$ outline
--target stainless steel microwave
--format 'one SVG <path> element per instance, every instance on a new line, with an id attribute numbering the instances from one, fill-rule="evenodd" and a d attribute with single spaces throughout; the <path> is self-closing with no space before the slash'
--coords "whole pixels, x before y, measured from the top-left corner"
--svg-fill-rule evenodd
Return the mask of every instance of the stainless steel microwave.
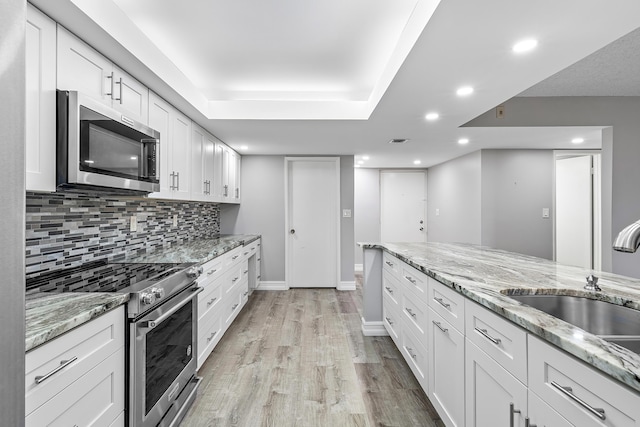
<path id="1" fill-rule="evenodd" d="M 158 144 L 160 136 L 159 132 L 139 123 L 87 96 L 75 91 L 59 91 L 57 93 L 57 152 L 56 183 L 58 191 L 103 191 L 119 194 L 141 194 L 160 191 L 159 174 Z"/>

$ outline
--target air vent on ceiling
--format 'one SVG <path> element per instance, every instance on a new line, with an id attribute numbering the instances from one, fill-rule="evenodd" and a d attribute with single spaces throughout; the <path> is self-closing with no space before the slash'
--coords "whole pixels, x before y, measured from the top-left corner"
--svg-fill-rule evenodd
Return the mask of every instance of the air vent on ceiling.
<path id="1" fill-rule="evenodd" d="M 394 144 L 403 144 L 409 141 L 409 139 L 392 139 L 387 143 Z"/>

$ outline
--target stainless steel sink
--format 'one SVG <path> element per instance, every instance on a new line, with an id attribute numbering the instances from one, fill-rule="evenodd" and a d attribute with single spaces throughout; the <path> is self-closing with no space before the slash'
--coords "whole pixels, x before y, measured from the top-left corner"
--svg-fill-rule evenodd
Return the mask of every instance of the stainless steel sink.
<path id="1" fill-rule="evenodd" d="M 509 295 L 509 297 L 553 316 L 609 341 L 629 349 L 640 354 L 640 311 L 603 301 L 577 296 L 553 295 Z"/>

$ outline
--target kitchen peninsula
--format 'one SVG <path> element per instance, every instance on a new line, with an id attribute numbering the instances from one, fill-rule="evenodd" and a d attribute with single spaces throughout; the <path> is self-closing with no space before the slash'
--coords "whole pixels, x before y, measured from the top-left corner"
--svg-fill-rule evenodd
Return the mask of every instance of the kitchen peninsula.
<path id="1" fill-rule="evenodd" d="M 495 412 L 511 418 L 530 418 L 531 422 L 564 425 L 540 413 L 552 413 L 574 425 L 640 425 L 640 355 L 511 298 L 512 295 L 567 295 L 595 299 L 640 310 L 640 280 L 613 274 L 566 266 L 547 260 L 474 245 L 437 243 L 363 243 L 365 266 L 363 334 L 372 335 L 390 335 L 441 416 L 452 424 L 474 426 L 498 416 Z M 506 409 L 480 407 L 481 394 L 494 396 L 499 402 L 504 391 Z M 598 276 L 602 290 L 597 292 L 584 290 L 585 278 L 591 274 Z M 628 420 L 619 424 L 592 424 L 595 418 Z M 466 402 L 452 397 L 464 394 Z"/>

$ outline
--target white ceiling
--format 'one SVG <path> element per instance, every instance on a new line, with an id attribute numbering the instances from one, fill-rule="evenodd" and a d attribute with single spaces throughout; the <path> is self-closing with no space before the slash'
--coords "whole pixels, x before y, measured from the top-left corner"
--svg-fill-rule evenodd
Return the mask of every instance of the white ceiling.
<path id="1" fill-rule="evenodd" d="M 600 0 L 540 0 L 533 2 L 506 0 L 471 1 L 465 0 L 354 0 L 350 1 L 248 0 L 241 2 L 190 0 L 175 2 L 167 0 L 33 0 L 37 5 L 100 49 L 101 39 L 96 35 L 104 30 L 128 55 L 130 66 L 120 65 L 138 77 L 140 64 L 170 90 L 149 86 L 178 106 L 185 105 L 197 113 L 193 118 L 233 148 L 249 147 L 243 154 L 313 154 L 370 155 L 365 167 L 413 167 L 417 158 L 422 168 L 483 148 L 577 148 L 570 141 L 579 135 L 587 140 L 579 148 L 600 147 L 600 128 L 460 128 L 463 124 L 577 62 L 640 26 L 640 1 L 617 0 L 614 7 Z M 516 56 L 511 50 L 513 43 L 532 36 L 540 42 L 534 51 Z M 462 85 L 472 85 L 476 91 L 464 99 L 454 93 Z M 600 68 L 599 75 L 625 68 L 617 62 Z M 410 138 L 410 142 L 401 146 L 386 144 L 392 138 Z M 423 115 L 436 110 L 441 118 L 428 123 Z M 462 136 L 471 140 L 465 147 L 455 143 Z M 61 12 L 66 4 L 83 13 Z M 100 31 L 91 30 L 84 20 L 100 27 Z M 563 94 L 555 88 L 540 93 Z"/>

